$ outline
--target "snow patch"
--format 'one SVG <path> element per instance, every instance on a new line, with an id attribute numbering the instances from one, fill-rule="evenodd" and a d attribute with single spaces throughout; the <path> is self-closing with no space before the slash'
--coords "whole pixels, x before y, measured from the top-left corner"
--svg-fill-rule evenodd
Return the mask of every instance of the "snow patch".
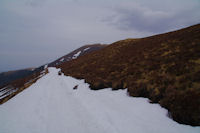
<path id="1" fill-rule="evenodd" d="M 30 131 L 36 133 L 62 133 L 66 132 L 73 133 L 146 133 L 199 133 L 200 127 L 193 127 L 179 124 L 167 117 L 167 110 L 159 106 L 159 104 L 150 104 L 146 98 L 136 98 L 127 96 L 126 90 L 111 91 L 111 89 L 106 89 L 95 91 L 89 89 L 89 85 L 83 82 L 85 81 L 62 75 L 58 76 L 60 69 L 52 68 L 48 68 L 49 73 L 38 80 L 32 85 L 7 102 L 0 106 L 0 131 L 3 133 L 16 133 L 21 132 L 25 133 Z M 78 86 L 76 90 L 73 89 L 77 84 Z"/>
<path id="2" fill-rule="evenodd" d="M 1 88 L 0 91 L 0 99 L 2 99 L 10 95 L 18 90 L 18 88 L 11 87 L 7 86 L 8 87 Z"/>
<path id="3" fill-rule="evenodd" d="M 86 48 L 83 50 L 84 52 L 90 49 L 90 47 Z"/>
<path id="4" fill-rule="evenodd" d="M 47 63 L 44 67 L 44 69 L 47 69 L 48 65 Z"/>
<path id="5" fill-rule="evenodd" d="M 61 57 L 60 62 L 63 62 L 64 60 L 64 58 L 62 58 Z"/>
<path id="6" fill-rule="evenodd" d="M 81 53 L 81 51 L 77 52 L 77 53 L 73 55 L 72 59 L 76 59 Z"/>

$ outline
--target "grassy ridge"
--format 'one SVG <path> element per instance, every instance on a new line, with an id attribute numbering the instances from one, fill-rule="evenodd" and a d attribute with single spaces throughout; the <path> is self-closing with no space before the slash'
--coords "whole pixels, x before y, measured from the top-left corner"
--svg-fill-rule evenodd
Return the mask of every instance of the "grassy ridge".
<path id="1" fill-rule="evenodd" d="M 178 122 L 195 126 L 200 124 L 200 25 L 196 25 L 184 29 L 159 35 L 138 39 L 128 39 L 116 42 L 106 47 L 99 51 L 83 56 L 76 60 L 72 60 L 71 62 L 65 63 L 59 66 L 65 74 L 78 78 L 83 78 L 90 84 L 92 89 L 101 89 L 107 87 L 112 87 L 113 89 L 128 88 L 129 95 L 136 96 L 148 97 L 152 102 L 159 103 L 164 107 L 168 109 L 172 118 Z"/>

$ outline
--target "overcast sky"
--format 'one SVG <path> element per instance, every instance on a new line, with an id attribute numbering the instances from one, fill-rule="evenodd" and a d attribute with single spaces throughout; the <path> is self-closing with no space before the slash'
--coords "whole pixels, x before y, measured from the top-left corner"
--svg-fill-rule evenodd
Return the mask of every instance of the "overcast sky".
<path id="1" fill-rule="evenodd" d="M 54 60 L 68 53 L 77 48 L 86 44 L 101 43 L 106 43 L 108 44 L 122 39 L 143 37 L 151 35 L 165 32 L 181 28 L 195 24 L 200 23 L 200 0 L 0 0 L 0 72 L 30 67 L 36 67 Z"/>

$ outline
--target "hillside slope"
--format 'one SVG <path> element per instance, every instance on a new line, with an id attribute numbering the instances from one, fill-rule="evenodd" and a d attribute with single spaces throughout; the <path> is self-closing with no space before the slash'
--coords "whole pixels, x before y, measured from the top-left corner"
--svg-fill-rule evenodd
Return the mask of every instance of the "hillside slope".
<path id="1" fill-rule="evenodd" d="M 71 77 L 67 77 L 63 75 L 58 76 L 59 69 L 52 68 L 48 68 L 49 72 L 48 74 L 41 78 L 34 84 L 18 95 L 4 104 L 0 106 L 0 131 L 3 133 L 27 133 L 31 132 L 38 133 L 95 133 L 149 133 L 199 133 L 200 127 L 193 127 L 179 124 L 173 121 L 166 116 L 167 111 L 159 106 L 158 104 L 149 104 L 147 99 L 143 98 L 139 98 L 127 97 L 125 90 L 120 90 L 113 92 L 109 89 L 94 91 L 90 90 L 88 84 L 84 83 L 84 80 L 78 80 Z M 72 88 L 77 85 L 78 86 L 76 90 Z"/>
<path id="2" fill-rule="evenodd" d="M 54 67 L 63 63 L 66 62 L 70 61 L 84 55 L 92 52 L 97 51 L 107 46 L 108 45 L 102 44 L 92 44 L 88 45 L 85 45 L 75 50 L 64 56 L 63 56 L 56 60 L 48 64 L 48 66 Z"/>
<path id="3" fill-rule="evenodd" d="M 32 69 L 21 69 L 23 70 L 19 70 L 4 72 L 0 73 L 0 87 L 6 85 L 4 84 L 8 84 L 8 83 L 13 81 L 17 79 L 25 77 L 33 73 Z"/>
<path id="4" fill-rule="evenodd" d="M 152 102 L 159 103 L 170 111 L 169 116 L 178 122 L 195 126 L 200 125 L 200 24 L 199 24 L 181 30 L 139 39 L 129 39 L 116 42 L 101 50 L 81 57 L 68 63 L 64 63 L 58 67 L 61 68 L 65 75 L 69 75 L 81 79 L 85 79 L 87 83 L 89 83 L 92 89 L 100 89 L 110 87 L 114 89 L 124 88 L 128 88 L 129 95 L 134 96 L 148 97 Z"/>

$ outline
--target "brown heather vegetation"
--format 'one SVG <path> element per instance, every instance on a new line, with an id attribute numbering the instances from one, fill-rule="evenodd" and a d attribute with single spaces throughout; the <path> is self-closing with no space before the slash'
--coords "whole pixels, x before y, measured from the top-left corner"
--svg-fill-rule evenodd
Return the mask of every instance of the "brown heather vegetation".
<path id="1" fill-rule="evenodd" d="M 152 103 L 157 103 L 169 110 L 169 115 L 177 122 L 196 126 L 200 126 L 200 24 L 180 30 L 159 35 L 138 39 L 128 39 L 116 42 L 96 52 L 87 54 L 75 60 L 59 65 L 65 75 L 69 75 L 81 79 L 85 79 L 86 82 L 90 84 L 91 89 L 100 89 L 110 87 L 114 89 L 127 88 L 130 96 L 147 97 L 151 100 Z"/>

